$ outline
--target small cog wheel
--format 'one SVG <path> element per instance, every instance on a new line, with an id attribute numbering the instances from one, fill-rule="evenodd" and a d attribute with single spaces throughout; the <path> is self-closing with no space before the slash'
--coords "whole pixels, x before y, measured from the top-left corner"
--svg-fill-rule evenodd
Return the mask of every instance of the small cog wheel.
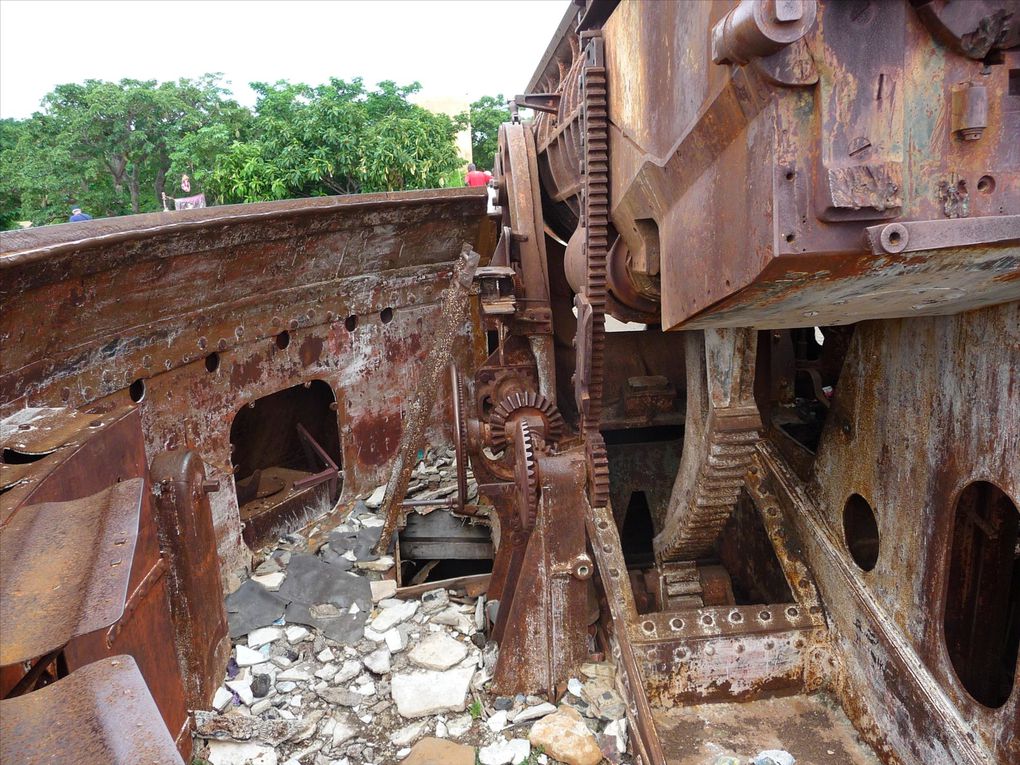
<path id="1" fill-rule="evenodd" d="M 543 395 L 532 391 L 511 393 L 497 405 L 490 416 L 491 438 L 494 451 L 500 451 L 506 448 L 515 435 L 514 430 L 515 422 L 523 420 L 528 421 L 534 434 L 540 435 L 546 442 L 556 443 L 562 435 L 565 427 L 564 421 L 556 406 Z"/>
<path id="2" fill-rule="evenodd" d="M 514 473 L 517 492 L 517 507 L 522 529 L 529 533 L 535 526 L 537 519 L 539 496 L 538 473 L 535 439 L 526 420 L 518 420 L 514 434 Z"/>

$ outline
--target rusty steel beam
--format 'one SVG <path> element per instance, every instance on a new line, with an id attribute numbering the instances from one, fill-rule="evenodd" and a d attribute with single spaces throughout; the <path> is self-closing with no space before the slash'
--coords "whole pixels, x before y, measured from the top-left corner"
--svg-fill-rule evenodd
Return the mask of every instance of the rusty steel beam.
<path id="1" fill-rule="evenodd" d="M 384 522 L 375 553 L 385 555 L 393 541 L 392 537 L 403 518 L 401 508 L 412 473 L 418 462 L 417 456 L 424 444 L 425 432 L 437 398 L 440 376 L 448 369 L 458 331 L 467 317 L 473 280 L 480 256 L 466 243 L 462 248 L 453 276 L 441 299 L 441 323 L 430 347 L 415 391 L 406 406 L 400 443 L 386 487 L 381 512 Z"/>

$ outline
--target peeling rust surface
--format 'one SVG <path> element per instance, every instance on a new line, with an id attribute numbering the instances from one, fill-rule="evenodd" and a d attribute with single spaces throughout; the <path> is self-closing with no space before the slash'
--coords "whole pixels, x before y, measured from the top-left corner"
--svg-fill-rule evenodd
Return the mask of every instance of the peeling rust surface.
<path id="1" fill-rule="evenodd" d="M 82 765 L 183 764 L 184 760 L 177 751 L 173 739 L 167 731 L 135 662 L 130 656 L 119 655 L 90 664 L 42 690 L 13 699 L 0 701 L 0 715 L 4 719 L 3 735 L 0 739 L 0 760 L 31 765 L 57 762 L 78 763 Z"/>
<path id="2" fill-rule="evenodd" d="M 52 502 L 23 508 L 4 528 L 0 540 L 0 578 L 5 583 L 0 594 L 0 620 L 4 625 L 5 636 L 0 647 L 0 665 L 10 665 L 47 654 L 74 638 L 114 624 L 124 612 L 130 573 L 138 531 L 143 479 L 137 478 L 113 486 L 100 493 L 69 502 Z M 44 547 L 38 540 L 47 540 Z"/>

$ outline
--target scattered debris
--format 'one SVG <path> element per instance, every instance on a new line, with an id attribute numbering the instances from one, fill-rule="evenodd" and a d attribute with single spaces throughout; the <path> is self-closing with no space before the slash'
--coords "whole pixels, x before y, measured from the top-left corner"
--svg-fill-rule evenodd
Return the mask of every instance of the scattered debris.
<path id="1" fill-rule="evenodd" d="M 373 510 L 373 497 L 356 504 L 346 518 L 324 536 L 289 534 L 263 555 L 253 577 L 241 583 L 226 601 L 234 653 L 211 710 L 195 712 L 196 753 L 214 765 L 379 765 L 383 763 L 491 765 L 554 762 L 548 754 L 572 765 L 591 763 L 600 739 L 611 763 L 628 762 L 626 706 L 617 692 L 614 665 L 585 663 L 559 710 L 550 699 L 536 697 L 492 698 L 486 688 L 499 649 L 486 639 L 487 605 L 479 587 L 465 598 L 465 590 L 411 588 L 419 597 L 398 596 L 392 557 L 373 553 L 383 521 Z M 435 472 L 419 466 L 411 491 L 435 493 L 453 478 L 441 475 L 453 454 L 434 452 Z"/>

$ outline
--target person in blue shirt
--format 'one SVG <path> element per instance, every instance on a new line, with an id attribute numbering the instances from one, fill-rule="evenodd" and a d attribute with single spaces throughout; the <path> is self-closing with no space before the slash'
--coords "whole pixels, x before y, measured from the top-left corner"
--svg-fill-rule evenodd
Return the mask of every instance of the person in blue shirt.
<path id="1" fill-rule="evenodd" d="M 82 212 L 81 208 L 77 207 L 72 209 L 72 213 L 69 218 L 69 222 L 76 222 L 81 221 L 92 220 L 92 216 L 91 216 L 86 213 Z"/>

